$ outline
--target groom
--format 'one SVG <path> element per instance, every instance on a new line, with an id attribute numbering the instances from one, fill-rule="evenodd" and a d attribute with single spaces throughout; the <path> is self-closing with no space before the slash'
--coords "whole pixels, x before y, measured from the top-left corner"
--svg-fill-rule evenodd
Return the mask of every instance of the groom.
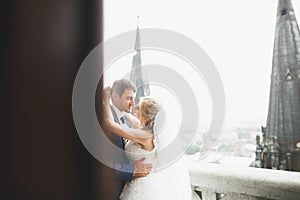
<path id="1" fill-rule="evenodd" d="M 152 165 L 143 163 L 145 159 L 144 158 L 136 162 L 132 165 L 129 164 L 124 152 L 115 154 L 116 165 L 115 163 L 115 175 L 113 178 L 114 195 L 115 195 L 113 199 L 118 199 L 122 191 L 124 185 L 126 181 L 130 181 L 134 178 L 143 177 L 147 176 L 152 170 Z M 115 122 L 122 125 L 122 126 L 126 126 L 125 116 L 123 112 L 130 112 L 131 107 L 134 106 L 134 100 L 136 89 L 134 83 L 126 79 L 121 79 L 115 81 L 112 86 L 111 91 L 111 96 L 112 102 L 111 109 Z M 109 137 L 114 144 L 118 147 L 124 149 L 126 143 L 126 139 L 119 136 L 113 133 L 109 133 Z M 120 163 L 117 162 L 120 161 Z"/>

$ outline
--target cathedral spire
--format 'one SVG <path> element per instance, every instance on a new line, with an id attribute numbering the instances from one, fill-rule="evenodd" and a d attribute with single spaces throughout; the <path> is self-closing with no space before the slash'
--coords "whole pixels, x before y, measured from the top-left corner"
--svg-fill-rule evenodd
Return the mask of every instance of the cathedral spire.
<path id="1" fill-rule="evenodd" d="M 289 163 L 285 160 L 288 154 L 290 154 L 296 150 L 296 145 L 300 140 L 300 33 L 291 0 L 278 0 L 277 19 L 276 24 L 274 45 L 272 66 L 271 83 L 267 123 L 264 143 L 267 145 L 272 143 L 272 138 L 278 138 L 278 142 L 281 148 L 281 151 L 279 157 L 282 163 Z M 297 166 L 292 163 L 288 168 L 300 171 L 300 165 Z M 299 154 L 297 159 L 300 159 L 300 155 Z M 295 158 L 297 156 L 293 154 Z"/>
<path id="2" fill-rule="evenodd" d="M 137 88 L 135 102 L 135 104 L 138 104 L 140 99 L 140 97 L 149 96 L 150 94 L 150 89 L 148 81 L 145 74 L 144 75 L 142 64 L 141 51 L 140 47 L 141 43 L 139 25 L 139 15 L 137 18 L 137 28 L 136 32 L 135 49 L 136 53 L 133 58 L 130 79 L 136 84 Z"/>
<path id="3" fill-rule="evenodd" d="M 137 16 L 137 25 L 136 36 L 135 45 L 135 49 L 136 51 L 140 49 L 140 37 L 139 22 L 139 16 Z"/>
<path id="4" fill-rule="evenodd" d="M 277 17 L 280 16 L 287 14 L 289 14 L 289 13 L 294 11 L 293 8 L 291 0 L 279 0 L 278 5 L 277 13 Z"/>

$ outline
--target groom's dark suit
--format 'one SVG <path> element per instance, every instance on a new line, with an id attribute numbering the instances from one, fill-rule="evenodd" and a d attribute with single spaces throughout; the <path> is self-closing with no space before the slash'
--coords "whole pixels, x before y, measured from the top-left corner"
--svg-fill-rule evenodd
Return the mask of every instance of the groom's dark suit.
<path id="1" fill-rule="evenodd" d="M 130 181 L 133 177 L 134 171 L 134 166 L 128 164 L 128 160 L 126 157 L 124 152 L 114 152 L 113 157 L 114 155 L 115 167 L 113 168 L 117 169 L 114 171 L 113 178 L 113 182 L 112 186 L 114 191 L 114 199 L 118 199 L 118 198 L 122 191 L 124 185 L 126 181 Z M 125 145 L 124 139 L 121 137 L 113 133 L 108 133 L 108 135 L 107 135 L 114 144 L 121 149 L 124 149 Z M 122 123 L 120 119 L 118 119 L 118 116 L 112 106 L 111 108 L 112 114 L 115 122 L 119 124 Z"/>

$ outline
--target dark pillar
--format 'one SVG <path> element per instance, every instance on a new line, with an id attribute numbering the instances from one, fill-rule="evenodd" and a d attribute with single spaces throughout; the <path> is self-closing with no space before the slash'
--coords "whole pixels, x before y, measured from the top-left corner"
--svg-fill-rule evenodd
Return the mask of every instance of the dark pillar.
<path id="1" fill-rule="evenodd" d="M 80 64 L 87 55 L 102 39 L 102 1 L 70 0 L 23 0 L 21 1 L 8 1 L 6 5 L 2 4 L 1 9 L 1 20 L 5 20 L 1 45 L 4 51 L 1 67 L 1 91 L 3 95 L 1 106 L 1 115 L 2 119 L 0 144 L 2 161 L 1 165 L 1 194 L 0 199 L 20 199 L 24 200 L 47 199 L 60 199 L 64 200 L 85 199 L 96 199 L 93 191 L 101 186 L 95 184 L 95 179 L 98 163 L 87 151 L 80 141 L 75 129 L 72 116 L 72 90 L 75 77 Z"/>

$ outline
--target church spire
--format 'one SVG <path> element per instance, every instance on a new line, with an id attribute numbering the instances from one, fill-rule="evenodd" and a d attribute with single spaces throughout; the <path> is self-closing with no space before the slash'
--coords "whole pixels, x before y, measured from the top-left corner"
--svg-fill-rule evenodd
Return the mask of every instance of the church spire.
<path id="1" fill-rule="evenodd" d="M 137 25 L 136 36 L 135 45 L 135 49 L 136 51 L 140 49 L 140 38 L 139 23 L 139 16 L 137 16 Z"/>
<path id="2" fill-rule="evenodd" d="M 294 11 L 293 8 L 291 0 L 279 0 L 278 5 L 277 13 L 277 17 L 287 14 L 289 14 L 289 13 Z"/>
<path id="3" fill-rule="evenodd" d="M 140 33 L 139 26 L 139 15 L 137 18 L 137 28 L 136 32 L 135 49 L 136 53 L 133 58 L 131 73 L 130 77 L 131 81 L 132 81 L 136 84 L 137 88 L 135 102 L 135 104 L 138 104 L 140 99 L 140 97 L 149 96 L 150 94 L 150 87 L 147 79 L 146 76 L 143 71 L 142 62 L 140 45 L 141 45 Z"/>
<path id="4" fill-rule="evenodd" d="M 280 160 L 277 167 L 278 169 L 282 163 L 290 163 L 287 169 L 292 169 L 300 171 L 300 165 L 297 166 L 287 160 L 287 154 L 290 154 L 296 150 L 296 143 L 300 141 L 300 33 L 291 0 L 278 0 L 277 19 L 276 24 L 272 66 L 271 83 L 267 123 L 264 142 L 267 146 L 272 143 L 272 138 L 277 138 L 281 149 L 279 156 Z M 263 162 L 269 162 L 267 159 Z M 270 164 L 265 165 L 270 167 Z"/>

